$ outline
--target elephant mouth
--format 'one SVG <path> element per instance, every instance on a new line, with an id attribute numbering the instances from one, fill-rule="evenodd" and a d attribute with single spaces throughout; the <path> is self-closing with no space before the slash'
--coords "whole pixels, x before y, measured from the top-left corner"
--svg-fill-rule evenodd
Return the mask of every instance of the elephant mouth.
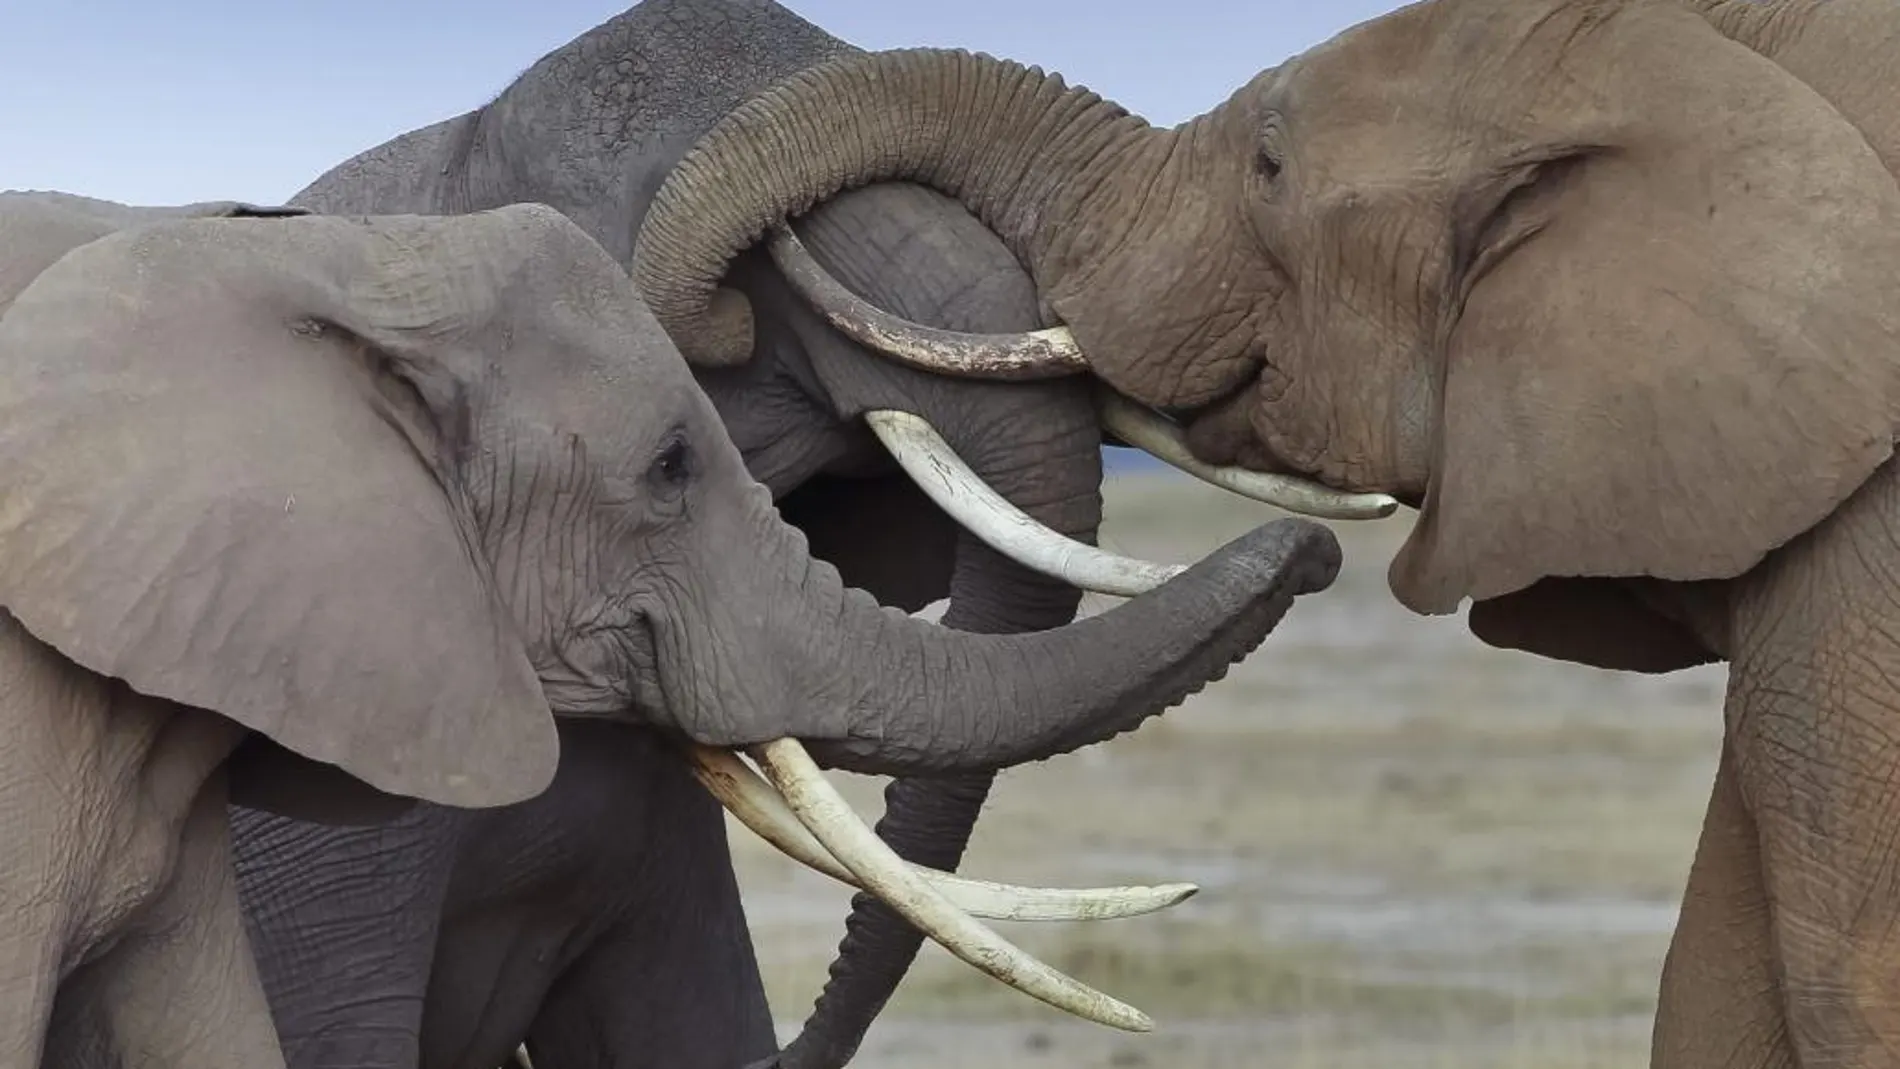
<path id="1" fill-rule="evenodd" d="M 628 673 L 630 702 L 624 713 L 642 723 L 676 723 L 676 705 L 668 696 L 667 687 L 660 668 L 662 660 L 653 614 L 647 610 L 638 610 L 628 624 L 622 640 Z"/>

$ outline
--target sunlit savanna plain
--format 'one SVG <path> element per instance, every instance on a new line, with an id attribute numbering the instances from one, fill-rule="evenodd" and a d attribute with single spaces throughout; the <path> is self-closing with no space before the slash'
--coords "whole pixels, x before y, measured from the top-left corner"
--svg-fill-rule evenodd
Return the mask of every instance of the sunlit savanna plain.
<path id="1" fill-rule="evenodd" d="M 853 1064 L 872 1069 L 1163 1067 L 1167 1069 L 1589 1069 L 1644 1066 L 1658 975 L 1715 763 L 1722 675 L 1718 666 L 1658 678 L 1607 673 L 1484 647 L 1457 618 L 1418 618 L 1399 607 L 1386 590 L 1383 571 L 1411 522 L 1409 513 L 1372 524 L 1337 524 L 1347 564 L 1332 590 L 1300 602 L 1264 646 L 1225 678 L 1161 720 L 1103 747 L 1003 774 L 962 870 L 976 876 L 1065 886 L 1192 879 L 1202 894 L 1167 913 L 1102 924 L 1002 925 L 1008 936 L 1053 964 L 1150 1012 L 1158 1030 L 1134 1036 L 1075 1021 L 999 986 L 930 944 Z M 756 943 L 782 1032 L 794 1032 L 821 987 L 849 894 L 736 830 L 732 838 Z M 1103 544 L 1156 559 L 1188 561 L 1275 513 L 1183 478 L 1136 473 L 1108 481 Z M 879 812 L 882 781 L 833 774 L 867 818 Z M 1110 602 L 1091 595 L 1084 613 Z"/>

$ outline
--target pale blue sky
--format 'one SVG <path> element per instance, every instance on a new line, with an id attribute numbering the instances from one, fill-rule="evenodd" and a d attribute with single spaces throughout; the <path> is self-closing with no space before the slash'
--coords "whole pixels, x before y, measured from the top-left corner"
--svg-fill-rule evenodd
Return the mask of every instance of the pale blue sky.
<path id="1" fill-rule="evenodd" d="M 282 200 L 333 164 L 400 132 L 452 116 L 482 103 L 543 54 L 631 5 L 625 0 L 264 0 L 0 0 L 0 188 L 56 189 L 145 205 L 215 199 Z M 792 0 L 786 6 L 835 35 L 867 49 L 924 45 L 969 47 L 1057 70 L 1162 125 L 1176 123 L 1217 103 L 1252 74 L 1353 24 L 1399 6 L 1397 0 L 986 0 L 934 5 L 923 0 Z"/>

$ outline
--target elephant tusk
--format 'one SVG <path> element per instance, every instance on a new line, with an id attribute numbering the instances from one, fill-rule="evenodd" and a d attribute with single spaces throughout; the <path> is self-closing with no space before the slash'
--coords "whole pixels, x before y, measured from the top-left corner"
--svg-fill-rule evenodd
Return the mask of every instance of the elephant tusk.
<path id="1" fill-rule="evenodd" d="M 792 288 L 836 329 L 859 344 L 908 365 L 939 374 L 1001 380 L 1027 380 L 1059 377 L 1088 371 L 1088 360 L 1066 326 L 1013 334 L 973 334 L 926 327 L 881 310 L 848 289 L 820 266 L 787 223 L 773 228 L 768 251 Z M 1343 492 L 1305 478 L 1207 464 L 1192 456 L 1178 427 L 1158 414 L 1105 388 L 1101 409 L 1104 425 L 1124 441 L 1193 476 L 1228 491 L 1299 514 L 1341 520 L 1386 518 L 1400 503 L 1388 494 Z"/>
<path id="2" fill-rule="evenodd" d="M 880 310 L 841 284 L 818 264 L 788 224 L 776 226 L 768 242 L 771 256 L 793 289 L 833 327 L 860 345 L 922 370 L 956 376 L 1015 381 L 1054 378 L 1088 371 L 1088 361 L 1066 326 L 1013 334 L 972 334 L 927 327 Z"/>
<path id="3" fill-rule="evenodd" d="M 1024 993 L 1083 1018 L 1128 1031 L 1152 1031 L 1153 1021 L 1140 1011 L 1091 988 L 1045 965 L 960 911 L 921 879 L 873 832 L 862 823 L 796 740 L 783 739 L 755 748 L 754 759 L 810 832 L 877 897 L 961 960 Z"/>
<path id="4" fill-rule="evenodd" d="M 906 862 L 906 866 L 961 911 L 976 917 L 1015 921 L 1056 921 L 1117 919 L 1151 913 L 1180 903 L 1199 891 L 1194 884 L 1075 889 L 1034 888 L 977 880 Z M 861 891 L 868 889 L 805 829 L 777 791 L 733 752 L 692 743 L 688 750 L 696 778 L 745 826 L 795 861 Z"/>
<path id="5" fill-rule="evenodd" d="M 1181 565 L 1163 564 L 1120 556 L 1068 538 L 1042 525 L 1002 497 L 965 464 L 927 421 L 909 413 L 892 410 L 876 410 L 865 413 L 865 421 L 902 467 L 937 505 L 995 550 L 1026 567 L 1085 590 L 1126 597 L 1136 596 L 1158 587 L 1186 569 Z"/>
<path id="6" fill-rule="evenodd" d="M 1250 471 L 1243 468 L 1211 465 L 1193 456 L 1179 427 L 1161 415 L 1105 387 L 1099 392 L 1098 407 L 1103 426 L 1129 445 L 1142 450 L 1188 474 L 1233 493 L 1297 513 L 1320 518 L 1345 520 L 1374 519 L 1390 516 L 1400 504 L 1396 498 L 1380 493 L 1356 493 L 1337 490 L 1306 478 Z"/>

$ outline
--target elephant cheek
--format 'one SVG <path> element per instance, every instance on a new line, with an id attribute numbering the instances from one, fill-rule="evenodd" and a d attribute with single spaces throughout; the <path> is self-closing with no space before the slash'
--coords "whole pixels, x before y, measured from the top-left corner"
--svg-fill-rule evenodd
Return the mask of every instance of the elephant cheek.
<path id="1" fill-rule="evenodd" d="M 1213 465 L 1232 466 L 1270 473 L 1289 473 L 1296 470 L 1283 459 L 1275 456 L 1269 445 L 1270 435 L 1256 430 L 1254 421 L 1258 402 L 1256 385 L 1251 385 L 1197 414 L 1185 430 L 1189 450 L 1200 460 Z"/>
<path id="2" fill-rule="evenodd" d="M 1435 391 L 1428 361 L 1416 354 L 1419 347 L 1375 337 L 1356 336 L 1342 340 L 1328 340 L 1322 357 L 1305 359 L 1296 373 L 1264 372 L 1254 391 L 1248 417 L 1257 440 L 1286 466 L 1333 486 L 1354 492 L 1384 492 L 1414 498 L 1423 494 L 1429 476 Z"/>

